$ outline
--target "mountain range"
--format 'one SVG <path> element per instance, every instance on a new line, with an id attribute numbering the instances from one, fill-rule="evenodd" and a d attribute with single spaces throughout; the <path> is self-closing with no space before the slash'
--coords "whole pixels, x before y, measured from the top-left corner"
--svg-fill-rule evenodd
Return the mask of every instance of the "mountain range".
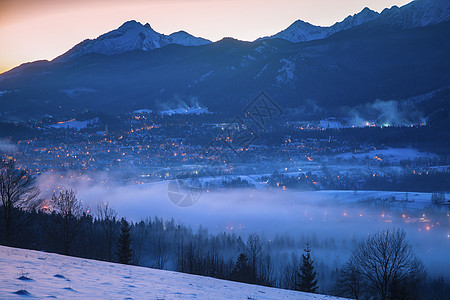
<path id="1" fill-rule="evenodd" d="M 444 22 L 450 20 L 450 2 L 446 0 L 416 0 L 400 8 L 395 6 L 389 9 L 384 9 L 380 14 L 368 8 L 364 8 L 360 13 L 349 16 L 342 21 L 335 24 L 329 27 L 316 26 L 299 19 L 286 29 L 272 36 L 266 37 L 260 39 L 270 39 L 279 38 L 294 42 L 302 42 L 326 38 L 336 33 L 356 27 L 365 24 L 369 24 L 369 26 L 375 26 L 383 24 L 399 29 L 407 29 L 421 27 Z"/>
<path id="2" fill-rule="evenodd" d="M 127 22 L 117 29 L 92 40 L 85 40 L 52 61 L 40 61 L 24 64 L 0 75 L 0 112 L 5 119 L 27 116 L 39 117 L 48 114 L 56 115 L 91 110 L 113 113 L 130 112 L 138 109 L 165 110 L 189 106 L 206 106 L 211 112 L 236 114 L 259 90 L 266 90 L 288 113 L 303 116 L 315 113 L 325 115 L 349 112 L 349 107 L 366 106 L 376 100 L 397 100 L 403 103 L 418 103 L 427 115 L 448 108 L 450 93 L 450 0 L 416 0 L 402 7 L 393 7 L 378 13 L 367 8 L 329 27 L 315 26 L 299 20 L 280 33 L 251 42 L 245 42 L 227 38 L 214 43 L 182 31 L 168 35 L 157 33 L 147 24 L 143 25 L 135 21 Z"/>

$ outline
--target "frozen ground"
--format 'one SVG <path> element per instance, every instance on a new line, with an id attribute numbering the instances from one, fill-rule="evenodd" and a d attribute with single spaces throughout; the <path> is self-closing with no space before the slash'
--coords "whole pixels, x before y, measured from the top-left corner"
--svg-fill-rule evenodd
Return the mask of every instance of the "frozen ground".
<path id="1" fill-rule="evenodd" d="M 168 271 L 77 258 L 42 252 L 0 246 L 0 299 L 31 298 L 39 299 L 50 298 L 71 299 L 75 298 L 84 299 L 259 299 L 339 299 L 331 296 L 318 295 L 252 285 Z"/>

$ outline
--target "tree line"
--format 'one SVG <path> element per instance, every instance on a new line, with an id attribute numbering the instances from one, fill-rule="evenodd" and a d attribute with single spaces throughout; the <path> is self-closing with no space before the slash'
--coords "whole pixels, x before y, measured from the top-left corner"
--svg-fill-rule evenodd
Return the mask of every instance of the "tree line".
<path id="1" fill-rule="evenodd" d="M 419 192 L 445 192 L 450 183 L 450 172 L 446 170 L 435 172 L 412 173 L 407 172 L 400 174 L 390 173 L 392 174 L 365 174 L 355 175 L 341 174 L 333 176 L 331 171 L 324 166 L 322 169 L 323 175 L 316 174 L 309 171 L 305 173 L 300 173 L 296 176 L 283 174 L 275 171 L 270 175 L 261 176 L 259 180 L 267 182 L 268 186 L 275 188 L 280 188 L 283 186 L 294 189 L 321 190 L 347 190 L 390 191 Z"/>
<path id="2" fill-rule="evenodd" d="M 235 234 L 223 233 L 214 235 L 208 233 L 207 229 L 200 226 L 196 232 L 187 226 L 155 217 L 134 223 L 118 217 L 117 212 L 106 203 L 99 205 L 94 213 L 83 206 L 73 190 L 62 190 L 54 194 L 50 201 L 43 203 L 33 177 L 22 170 L 17 169 L 11 161 L 2 166 L 0 173 L 0 195 L 1 201 L 0 240 L 3 245 L 40 250 L 87 258 L 151 267 L 236 281 L 315 293 L 323 293 L 360 299 L 416 299 L 421 298 L 444 299 L 450 290 L 443 278 L 432 280 L 427 278 L 424 265 L 414 254 L 406 239 L 406 234 L 400 229 L 382 231 L 354 244 L 353 253 L 345 264 L 331 271 L 333 280 L 326 286 L 320 273 L 324 268 L 314 258 L 314 247 L 319 243 L 313 238 L 304 239 L 300 245 L 288 238 L 280 238 L 269 241 L 256 234 L 250 234 L 246 240 Z M 286 250 L 297 246 L 304 248 L 301 254 L 294 251 L 288 256 Z M 327 247 L 337 247 L 330 240 Z"/>

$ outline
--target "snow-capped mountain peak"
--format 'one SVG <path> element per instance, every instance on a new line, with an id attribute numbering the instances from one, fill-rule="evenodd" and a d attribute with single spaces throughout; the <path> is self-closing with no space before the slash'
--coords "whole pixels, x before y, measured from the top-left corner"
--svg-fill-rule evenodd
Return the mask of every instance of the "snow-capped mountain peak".
<path id="1" fill-rule="evenodd" d="M 55 60 L 62 61 L 69 60 L 86 54 L 93 53 L 108 55 L 118 54 L 135 50 L 149 51 L 155 49 L 164 47 L 170 44 L 177 44 L 185 46 L 201 46 L 212 42 L 202 38 L 195 37 L 185 32 L 180 32 L 174 33 L 168 36 L 154 31 L 148 22 L 144 25 L 134 20 L 131 20 L 124 23 L 117 29 L 104 34 L 95 39 L 88 39 L 80 43 Z"/>
<path id="2" fill-rule="evenodd" d="M 372 20 L 379 16 L 378 12 L 373 11 L 368 8 L 364 8 L 361 12 L 352 16 L 349 16 L 341 22 L 336 23 L 330 27 L 326 27 L 316 26 L 301 20 L 296 21 L 286 29 L 272 36 L 263 38 L 263 39 L 270 38 L 279 38 L 294 42 L 302 42 L 314 40 L 323 39 L 337 32 L 344 30 L 363 24 Z"/>
<path id="3" fill-rule="evenodd" d="M 380 23 L 397 28 L 404 29 L 426 26 L 443 22 L 450 20 L 450 0 L 415 0 L 401 7 L 394 6 L 383 10 L 382 13 L 378 13 L 366 7 L 360 12 L 354 15 L 349 16 L 342 21 L 337 23 L 330 27 L 325 27 L 315 26 L 299 20 L 294 23 L 286 29 L 272 36 L 262 38 L 264 39 L 281 38 L 293 42 L 302 42 L 326 38 L 338 32 L 350 29 L 365 24 L 380 24 Z"/>
<path id="4" fill-rule="evenodd" d="M 410 28 L 421 27 L 444 22 L 450 20 L 450 1 L 446 0 L 416 0 L 399 8 L 394 6 L 390 9 L 385 9 L 380 16 L 382 16 L 381 21 L 386 24 L 396 25 L 403 29 Z"/>
<path id="5" fill-rule="evenodd" d="M 295 22 L 285 30 L 280 32 L 271 38 L 280 38 L 288 40 L 294 42 L 299 42 L 312 40 L 325 38 L 327 36 L 326 32 L 326 28 L 324 27 L 315 26 L 309 23 L 305 22 L 301 20 L 298 20 Z"/>
<path id="6" fill-rule="evenodd" d="M 349 16 L 342 21 L 336 23 L 328 29 L 328 33 L 329 35 L 361 25 L 371 21 L 379 17 L 381 15 L 380 14 L 366 7 L 359 13 Z"/>
<path id="7" fill-rule="evenodd" d="M 135 20 L 129 20 L 122 24 L 118 29 L 119 30 L 125 30 L 134 28 L 139 27 L 143 27 L 143 25 Z M 147 22 L 148 27 L 151 28 L 149 24 Z"/>
<path id="8" fill-rule="evenodd" d="M 184 31 L 180 31 L 173 33 L 168 36 L 170 41 L 174 44 L 177 44 L 187 46 L 198 46 L 205 45 L 211 43 L 211 41 L 199 37 L 195 37 Z"/>

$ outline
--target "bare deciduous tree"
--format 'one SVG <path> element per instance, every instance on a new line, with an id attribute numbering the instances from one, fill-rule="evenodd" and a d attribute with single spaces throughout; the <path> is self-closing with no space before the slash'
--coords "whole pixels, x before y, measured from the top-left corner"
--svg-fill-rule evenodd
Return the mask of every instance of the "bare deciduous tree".
<path id="1" fill-rule="evenodd" d="M 13 161 L 10 161 L 3 164 L 0 171 L 0 196 L 2 207 L 4 238 L 7 245 L 11 243 L 13 236 L 31 222 L 30 215 L 24 216 L 22 213 L 20 218 L 17 210 L 25 209 L 26 210 L 35 210 L 39 204 L 38 198 L 39 194 L 39 189 L 36 187 L 34 178 L 24 170 L 16 169 Z"/>
<path id="2" fill-rule="evenodd" d="M 153 245 L 153 250 L 155 257 L 155 268 L 162 269 L 163 269 L 170 258 L 171 249 L 170 248 L 170 244 L 166 239 L 164 233 L 160 233 L 154 238 Z"/>
<path id="3" fill-rule="evenodd" d="M 406 240 L 406 234 L 403 230 L 397 229 L 392 230 L 386 230 L 370 236 L 365 240 L 360 243 L 354 251 L 341 276 L 346 276 L 351 282 L 343 280 L 347 285 L 353 282 L 352 291 L 353 295 L 348 295 L 358 298 L 356 294 L 366 293 L 370 293 L 378 299 L 398 299 L 400 295 L 409 299 L 413 299 L 418 296 L 415 292 L 418 285 L 425 277 L 426 272 L 422 262 L 415 256 L 410 246 Z"/>
<path id="4" fill-rule="evenodd" d="M 340 271 L 337 280 L 336 288 L 336 292 L 338 295 L 347 296 L 352 298 L 357 299 L 361 297 L 363 293 L 362 292 L 363 289 L 362 284 L 362 277 L 358 270 L 357 266 L 355 266 L 353 261 L 348 261 L 343 267 Z"/>
<path id="5" fill-rule="evenodd" d="M 133 237 L 132 242 L 133 256 L 132 254 L 133 260 L 133 264 L 138 265 L 143 256 L 143 253 L 145 253 L 145 243 L 148 238 L 148 232 L 146 228 L 146 224 L 145 222 L 141 220 L 141 222 L 135 224 L 133 228 L 132 229 Z"/>
<path id="6" fill-rule="evenodd" d="M 258 281 L 259 284 L 267 286 L 273 286 L 274 284 L 274 269 L 271 257 L 268 253 L 263 257 L 261 264 L 261 267 L 259 272 Z"/>
<path id="7" fill-rule="evenodd" d="M 262 253 L 262 244 L 259 235 L 255 234 L 250 234 L 247 240 L 247 250 L 249 261 L 249 262 L 254 280 L 255 281 L 260 268 Z"/>
<path id="8" fill-rule="evenodd" d="M 83 211 L 83 207 L 80 201 L 76 197 L 76 192 L 72 190 L 61 190 L 58 195 L 53 195 L 52 199 L 53 207 L 54 211 L 60 214 L 63 220 L 62 229 L 62 240 L 64 252 L 67 256 L 69 254 L 72 242 L 75 237 L 81 229 L 77 224 L 77 220 L 81 217 Z"/>
<path id="9" fill-rule="evenodd" d="M 101 225 L 105 236 L 107 257 L 107 261 L 112 261 L 113 257 L 113 248 L 114 242 L 120 228 L 120 224 L 117 220 L 117 213 L 114 209 L 109 206 L 109 203 L 103 203 L 97 206 L 97 213 L 98 217 L 101 222 Z"/>
<path id="10" fill-rule="evenodd" d="M 299 261 L 296 253 L 292 252 L 290 256 L 290 260 L 287 256 L 285 259 L 288 262 L 284 269 L 283 274 L 281 280 L 281 286 L 286 289 L 292 290 L 296 290 L 295 289 L 298 284 L 298 279 L 297 272 L 299 268 Z"/>

